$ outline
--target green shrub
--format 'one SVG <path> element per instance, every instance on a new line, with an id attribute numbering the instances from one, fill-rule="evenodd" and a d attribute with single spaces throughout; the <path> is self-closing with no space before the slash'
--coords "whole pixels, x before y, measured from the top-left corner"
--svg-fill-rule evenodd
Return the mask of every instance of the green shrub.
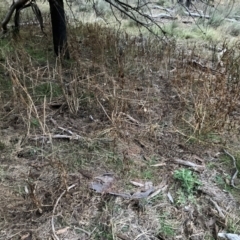
<path id="1" fill-rule="evenodd" d="M 240 27 L 239 23 L 235 23 L 229 26 L 228 27 L 227 31 L 231 36 L 236 37 L 240 35 Z"/>
<path id="2" fill-rule="evenodd" d="M 200 185 L 201 185 L 201 183 L 198 179 L 196 175 L 192 171 L 188 169 L 182 168 L 183 169 L 176 170 L 174 173 L 174 178 L 178 180 L 180 180 L 182 187 L 188 194 L 192 194 L 195 189 Z"/>
<path id="3" fill-rule="evenodd" d="M 215 28 L 219 27 L 222 23 L 224 19 L 224 18 L 223 16 L 218 14 L 215 14 L 209 19 L 208 24 L 209 25 L 214 28 Z"/>

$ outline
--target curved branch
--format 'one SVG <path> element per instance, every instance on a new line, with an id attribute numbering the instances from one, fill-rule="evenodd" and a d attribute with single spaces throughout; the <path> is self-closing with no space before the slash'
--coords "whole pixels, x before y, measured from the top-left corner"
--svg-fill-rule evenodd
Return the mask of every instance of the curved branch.
<path id="1" fill-rule="evenodd" d="M 139 9 L 139 7 L 134 7 L 120 0 L 104 0 L 112 6 L 127 16 L 138 24 L 142 26 L 148 30 L 148 31 L 154 35 L 159 38 L 159 37 L 153 30 L 149 28 L 149 24 L 145 23 L 137 18 L 137 16 L 144 17 L 142 18 L 149 20 L 151 24 L 152 22 L 166 37 L 166 32 L 159 24 L 154 21 L 152 17 L 146 14 L 141 12 Z"/>
<path id="2" fill-rule="evenodd" d="M 1 24 L 1 28 L 2 28 L 4 33 L 8 32 L 7 31 L 7 25 L 9 22 L 11 18 L 14 11 L 16 10 L 16 14 L 29 0 L 15 0 L 17 1 L 13 1 L 13 3 L 10 8 L 6 16 L 2 22 Z"/>

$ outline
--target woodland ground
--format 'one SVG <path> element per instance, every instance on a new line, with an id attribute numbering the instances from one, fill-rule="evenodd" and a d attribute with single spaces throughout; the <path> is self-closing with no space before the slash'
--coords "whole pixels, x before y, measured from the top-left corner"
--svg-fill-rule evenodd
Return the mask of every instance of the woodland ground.
<path id="1" fill-rule="evenodd" d="M 207 48 L 205 40 L 198 41 L 182 39 L 178 40 L 169 38 L 161 40 L 151 37 L 143 38 L 93 23 L 80 23 L 74 28 L 69 28 L 69 38 L 70 60 L 55 59 L 53 52 L 50 26 L 46 23 L 45 27 L 46 37 L 34 26 L 26 26 L 21 29 L 20 36 L 14 38 L 12 34 L 0 39 L 0 227 L 0 239 L 100 239 L 104 240 L 117 239 L 127 240 L 168 239 L 217 239 L 218 232 L 240 233 L 239 183 L 237 170 L 240 166 L 239 135 L 240 99 L 239 76 L 239 45 L 237 40 L 226 57 L 218 62 L 217 52 Z M 215 47 L 222 46 L 220 41 Z"/>

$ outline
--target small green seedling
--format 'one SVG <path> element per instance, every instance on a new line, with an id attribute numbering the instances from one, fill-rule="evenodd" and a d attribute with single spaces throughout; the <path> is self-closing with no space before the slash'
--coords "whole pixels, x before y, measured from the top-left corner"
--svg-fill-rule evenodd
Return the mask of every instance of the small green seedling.
<path id="1" fill-rule="evenodd" d="M 196 189 L 200 184 L 201 186 L 201 182 L 198 179 L 196 175 L 192 171 L 188 169 L 182 168 L 183 169 L 176 170 L 174 173 L 174 177 L 175 179 L 180 180 L 183 190 L 188 194 L 192 194 L 195 188 Z"/>

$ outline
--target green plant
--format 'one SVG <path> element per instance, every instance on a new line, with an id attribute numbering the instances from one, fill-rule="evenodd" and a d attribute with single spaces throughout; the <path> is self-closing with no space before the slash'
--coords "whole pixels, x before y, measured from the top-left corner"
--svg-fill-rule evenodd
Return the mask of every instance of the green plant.
<path id="1" fill-rule="evenodd" d="M 6 147 L 6 145 L 2 142 L 0 140 L 0 151 L 4 150 Z"/>
<path id="2" fill-rule="evenodd" d="M 231 36 L 236 37 L 240 35 L 240 28 L 239 24 L 233 23 L 235 24 L 230 25 L 227 30 L 227 31 Z"/>
<path id="3" fill-rule="evenodd" d="M 31 126 L 37 128 L 40 126 L 39 120 L 35 118 L 31 118 Z"/>
<path id="4" fill-rule="evenodd" d="M 164 6 L 165 2 L 165 0 L 159 0 L 155 3 L 160 6 Z"/>
<path id="5" fill-rule="evenodd" d="M 137 26 L 137 23 L 136 22 L 132 20 L 128 20 L 128 27 L 132 28 Z"/>
<path id="6" fill-rule="evenodd" d="M 170 22 L 170 23 L 165 25 L 164 28 L 164 29 L 169 35 L 174 36 L 176 34 L 176 30 L 178 27 L 178 23 L 175 21 L 174 21 Z"/>
<path id="7" fill-rule="evenodd" d="M 148 179 L 149 180 L 153 178 L 153 173 L 151 169 L 147 169 L 142 173 L 144 174 L 142 174 L 144 179 Z"/>
<path id="8" fill-rule="evenodd" d="M 224 19 L 224 17 L 220 15 L 216 14 L 214 15 L 209 19 L 208 24 L 209 25 L 210 25 L 214 28 L 215 28 L 219 27 L 222 23 Z"/>
<path id="9" fill-rule="evenodd" d="M 8 53 L 13 51 L 13 50 L 12 46 L 11 41 L 10 41 L 6 39 L 0 39 L 0 61 L 4 61 L 7 54 L 10 54 Z"/>
<path id="10" fill-rule="evenodd" d="M 196 189 L 200 184 L 201 186 L 201 182 L 198 179 L 196 175 L 190 170 L 189 169 L 181 168 L 183 169 L 176 170 L 174 173 L 174 178 L 178 180 L 180 180 L 182 187 L 187 194 L 192 194 L 195 188 Z"/>
<path id="11" fill-rule="evenodd" d="M 183 189 L 178 189 L 177 192 L 177 199 L 176 203 L 180 205 L 182 205 L 186 204 L 187 200 L 187 198 L 183 191 L 181 190 Z"/>
<path id="12" fill-rule="evenodd" d="M 227 224 L 226 228 L 227 232 L 235 233 L 239 232 L 240 228 L 239 227 L 239 219 L 233 219 L 229 218 L 228 220 L 227 218 L 227 222 L 226 226 Z"/>
<path id="13" fill-rule="evenodd" d="M 152 204 L 152 205 L 160 202 L 163 201 L 163 195 L 161 194 L 157 194 L 157 195 L 153 197 L 150 199 L 149 198 L 148 204 Z"/>
<path id="14" fill-rule="evenodd" d="M 204 235 L 204 240 L 214 240 L 214 238 L 208 233 L 206 233 L 205 237 Z"/>
<path id="15" fill-rule="evenodd" d="M 171 237 L 175 235 L 175 232 L 173 228 L 172 224 L 167 221 L 168 216 L 166 214 L 162 214 L 164 215 L 160 217 L 160 227 L 158 231 L 158 234 L 160 234 L 166 237 Z"/>
<path id="16" fill-rule="evenodd" d="M 220 186 L 227 191 L 231 191 L 231 188 L 229 184 L 227 184 L 231 182 L 230 181 L 231 177 L 229 175 L 225 176 L 225 177 L 224 179 L 221 175 L 217 174 L 219 175 L 216 175 L 215 180 L 216 184 Z"/>
<path id="17" fill-rule="evenodd" d="M 106 15 L 107 14 L 111 12 L 111 10 L 109 6 L 109 4 L 104 1 L 100 0 L 99 0 L 97 1 L 96 1 L 94 6 L 96 15 L 100 17 L 101 15 L 101 17 Z"/>
<path id="18" fill-rule="evenodd" d="M 0 182 L 1 182 L 5 179 L 6 175 L 6 171 L 5 173 L 4 169 L 0 168 Z"/>
<path id="19" fill-rule="evenodd" d="M 58 97 L 62 95 L 62 90 L 60 86 L 58 84 L 50 82 L 45 82 L 47 83 L 42 83 L 38 85 L 34 88 L 36 96 L 40 97 L 40 98 L 45 96 L 50 97 Z"/>
<path id="20" fill-rule="evenodd" d="M 48 59 L 48 49 L 46 49 L 46 47 L 42 49 L 43 48 L 36 48 L 36 46 L 35 45 L 31 45 L 29 46 L 23 46 L 27 49 L 24 50 L 32 57 L 32 59 L 40 63 L 45 64 Z"/>

